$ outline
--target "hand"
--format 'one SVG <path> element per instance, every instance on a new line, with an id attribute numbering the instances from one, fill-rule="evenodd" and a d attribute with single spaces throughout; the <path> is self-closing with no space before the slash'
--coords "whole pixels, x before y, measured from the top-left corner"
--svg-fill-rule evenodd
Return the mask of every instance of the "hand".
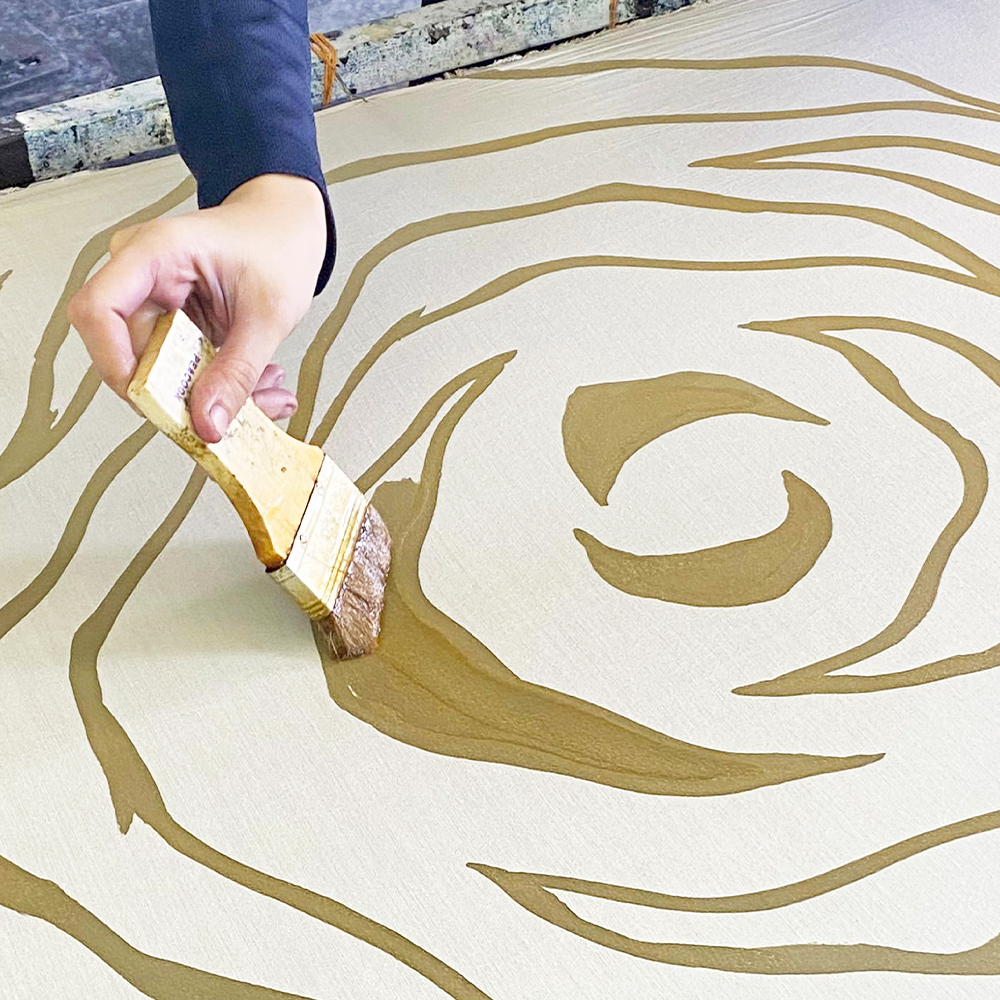
<path id="1" fill-rule="evenodd" d="M 290 416 L 298 406 L 294 394 L 280 387 L 284 372 L 270 361 L 276 349 L 308 310 L 326 248 L 327 232 L 323 198 L 313 181 L 288 175 L 270 174 L 257 177 L 236 188 L 219 206 L 175 217 L 165 217 L 117 232 L 111 239 L 111 260 L 82 287 L 69 303 L 69 320 L 77 328 L 101 377 L 123 398 L 159 313 L 181 307 L 220 350 L 192 387 L 190 409 L 195 430 L 204 441 L 217 442 L 249 395 L 272 420 Z"/>

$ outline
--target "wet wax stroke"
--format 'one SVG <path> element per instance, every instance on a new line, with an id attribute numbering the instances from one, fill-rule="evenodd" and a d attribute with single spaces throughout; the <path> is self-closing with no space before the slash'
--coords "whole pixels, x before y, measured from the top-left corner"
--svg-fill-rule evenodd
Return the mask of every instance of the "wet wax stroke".
<path id="1" fill-rule="evenodd" d="M 511 356 L 502 354 L 461 375 L 470 385 L 438 422 L 428 446 L 419 484 L 406 480 L 381 484 L 371 500 L 385 520 L 395 545 L 377 651 L 359 660 L 333 661 L 323 641 L 316 639 L 331 696 L 345 710 L 392 737 L 431 752 L 558 773 L 638 792 L 692 796 L 728 794 L 873 763 L 882 755 L 835 757 L 772 753 L 733 753 L 679 741 L 584 700 L 520 679 L 481 642 L 427 599 L 419 580 L 420 553 L 433 518 L 446 450 L 455 428 L 469 407 L 496 379 Z M 425 427 L 443 402 L 438 394 L 414 421 Z M 615 664 L 624 678 L 634 674 L 627 664 Z"/>
<path id="2" fill-rule="evenodd" d="M 30 375 L 24 412 L 18 425 L 0 455 L 0 490 L 22 476 L 50 452 L 76 423 L 96 393 L 101 380 L 92 366 L 86 371 L 61 417 L 51 408 L 55 382 L 54 362 L 69 333 L 68 303 L 94 266 L 107 251 L 110 237 L 116 230 L 153 219 L 179 204 L 195 192 L 194 178 L 188 177 L 163 197 L 100 231 L 89 239 L 79 251 L 37 347 Z"/>
<path id="3" fill-rule="evenodd" d="M 932 606 L 949 556 L 978 513 L 988 489 L 988 471 L 979 449 L 945 421 L 931 416 L 911 402 L 892 374 L 863 351 L 848 342 L 829 336 L 827 332 L 872 329 L 899 333 L 935 343 L 963 357 L 1000 388 L 1000 360 L 959 336 L 915 322 L 879 316 L 814 316 L 746 324 L 747 329 L 798 337 L 839 351 L 873 387 L 946 444 L 960 466 L 964 483 L 963 498 L 958 510 L 935 542 L 897 616 L 878 634 L 848 650 L 768 680 L 739 687 L 734 693 L 749 695 L 775 695 L 829 693 L 848 694 L 915 686 L 1000 666 L 1000 642 L 979 652 L 953 655 L 909 669 L 870 675 L 833 674 L 901 641 L 920 623 Z"/>
<path id="4" fill-rule="evenodd" d="M 478 991 L 452 970 L 443 970 L 437 969 L 436 960 L 432 960 L 414 946 L 404 940 L 400 943 L 393 939 L 389 945 L 395 949 L 392 953 L 401 960 L 413 965 L 436 982 L 441 981 L 450 982 L 453 977 L 462 981 L 458 984 L 445 987 L 452 991 L 452 995 L 477 995 Z M 226 859 L 218 855 L 195 838 L 190 839 L 190 835 L 185 835 L 186 831 L 176 829 L 165 822 L 161 832 L 171 845 L 204 863 L 210 866 L 216 866 L 214 870 L 219 870 L 219 866 L 225 867 Z M 300 890 L 306 895 L 300 900 L 296 893 L 297 887 L 292 887 L 290 899 L 284 885 L 279 882 L 277 890 L 268 880 L 266 876 L 261 876 L 265 881 L 262 887 L 257 887 L 255 891 L 272 891 L 279 894 L 275 898 L 282 898 L 291 905 L 298 905 L 309 912 L 314 912 L 308 907 L 317 908 L 324 914 L 320 919 L 326 919 L 338 926 L 342 925 L 336 921 L 343 916 L 337 908 L 340 904 L 333 904 L 331 900 L 316 904 L 315 894 L 311 894 L 306 890 Z M 95 751 L 109 776 L 109 786 L 120 790 L 122 786 L 114 781 L 111 775 L 115 772 L 115 761 L 129 760 L 129 754 L 120 755 L 115 752 L 100 753 L 97 748 L 98 739 L 95 745 Z M 380 932 L 372 932 L 370 928 L 359 915 L 353 915 L 363 922 L 361 927 L 349 932 L 356 933 L 363 939 L 380 946 L 374 938 L 378 938 Z M 226 877 L 231 877 L 243 884 L 247 884 L 247 880 L 252 882 L 255 875 L 248 875 L 245 866 L 236 865 L 235 869 L 228 873 Z M 120 821 L 126 828 L 132 814 L 127 810 L 121 811 L 121 794 L 113 795 Z M 117 724 L 108 712 L 102 720 L 107 723 L 107 731 L 114 731 Z M 132 762 L 135 766 L 133 774 L 148 774 L 138 758 Z M 597 258 L 587 262 L 599 266 L 617 263 L 616 261 Z M 93 709 L 98 702 L 81 699 L 81 713 L 86 717 L 86 705 L 90 704 Z M 878 757 L 847 758 L 855 764 L 865 763 Z M 155 808 L 158 795 L 146 795 L 151 808 Z M 818 266 L 825 262 L 821 260 L 803 262 L 806 265 L 814 265 Z M 852 765 L 838 760 L 833 769 Z M 411 960 L 407 958 L 414 949 L 420 953 L 417 957 Z M 323 908 L 327 902 L 333 907 L 334 912 L 329 913 Z M 130 745 L 126 734 L 121 730 L 120 737 Z M 638 266 L 658 266 L 654 264 L 639 262 Z M 562 266 L 569 266 L 561 262 L 556 262 L 555 270 Z M 95 733 L 95 728 L 89 725 L 87 733 Z M 166 834 L 172 832 L 174 836 L 173 841 L 169 840 Z M 79 682 L 81 678 L 80 671 L 76 671 L 75 676 Z M 937 273 L 942 269 L 930 269 L 930 273 Z M 964 282 L 961 275 L 955 275 L 956 279 Z M 762 266 L 767 267 L 775 265 L 765 262 Z M 199 853 L 204 850 L 209 852 L 207 856 Z M 117 739 L 112 742 L 117 745 L 121 742 Z M 519 280 L 519 276 L 515 276 L 515 285 Z M 99 702 L 99 685 L 97 685 L 97 694 Z M 428 964 L 431 970 L 423 971 Z M 748 763 L 747 757 L 743 757 L 743 762 Z M 104 708 L 102 701 L 99 707 Z M 393 932 L 385 932 L 391 936 Z M 774 756 L 780 758 L 782 754 Z M 708 267 L 714 267 L 713 263 Z"/>
<path id="5" fill-rule="evenodd" d="M 676 372 L 657 377 L 578 386 L 568 398 L 561 426 L 564 453 L 573 472 L 598 504 L 604 505 L 622 467 L 640 449 L 669 432 L 710 417 L 739 414 L 760 416 L 826 426 L 827 421 L 750 382 L 732 376 L 705 372 Z"/>
<path id="6" fill-rule="evenodd" d="M 783 478 L 788 500 L 788 515 L 777 528 L 761 536 L 691 552 L 662 555 L 641 555 L 608 547 L 587 532 L 575 528 L 574 535 L 583 546 L 595 571 L 610 585 L 627 594 L 679 604 L 706 607 L 735 607 L 775 600 L 787 593 L 807 574 L 827 546 L 832 534 L 832 517 L 826 501 L 807 483 L 785 470 Z"/>
<path id="7" fill-rule="evenodd" d="M 53 882 L 34 875 L 5 858 L 0 857 L 0 906 L 24 915 L 42 920 L 76 940 L 138 991 L 155 1000 L 179 1000 L 185 998 L 204 1000 L 310 1000 L 303 996 L 231 979 L 139 951 Z"/>
<path id="8" fill-rule="evenodd" d="M 92 749 L 106 777 L 118 826 L 126 834 L 135 816 L 143 820 L 168 846 L 196 863 L 248 889 L 278 901 L 369 944 L 405 964 L 457 1000 L 491 1000 L 457 971 L 393 930 L 328 897 L 250 867 L 212 848 L 174 820 L 163 800 L 157 784 L 123 727 L 104 703 L 98 670 L 99 653 L 128 599 L 187 516 L 207 479 L 201 469 L 195 469 L 178 501 L 135 556 L 95 610 L 73 635 L 70 658 L 70 681 L 77 707 Z M 167 980 L 173 997 L 182 996 L 183 979 Z"/>
<path id="9" fill-rule="evenodd" d="M 297 387 L 299 408 L 289 424 L 289 433 L 304 439 L 312 418 L 325 358 L 352 311 L 369 275 L 380 263 L 399 250 L 433 236 L 547 214 L 581 206 L 627 202 L 647 202 L 746 214 L 770 213 L 790 215 L 850 218 L 896 232 L 966 270 L 967 274 L 932 265 L 891 258 L 858 256 L 822 256 L 754 261 L 681 261 L 642 265 L 642 258 L 602 255 L 575 257 L 535 265 L 535 275 L 569 267 L 573 261 L 589 262 L 591 266 L 617 266 L 630 261 L 640 261 L 635 266 L 671 266 L 679 269 L 728 270 L 732 271 L 831 266 L 871 266 L 905 270 L 950 281 L 994 295 L 1000 293 L 1000 269 L 942 233 L 911 218 L 879 208 L 831 203 L 769 201 L 736 197 L 695 190 L 611 182 L 538 202 L 492 209 L 448 213 L 404 225 L 374 246 L 358 260 L 346 281 L 334 309 L 320 327 L 305 354 Z M 356 366 L 312 437 L 313 443 L 322 443 L 350 394 L 367 371 L 381 344 L 394 334 L 390 331 L 372 348 L 364 365 Z M 401 321 L 427 324 L 421 308 Z M 531 273 L 522 268 L 507 274 Z"/>
<path id="10" fill-rule="evenodd" d="M 811 569 L 831 538 L 832 522 L 828 505 L 810 486 L 787 471 L 783 475 L 789 502 L 787 518 L 778 528 L 764 535 L 694 552 L 660 555 L 639 555 L 609 547 L 581 528 L 574 531 L 596 572 L 613 587 L 631 595 L 696 606 L 737 606 L 773 600 L 785 594 Z M 569 465 L 593 498 L 603 506 L 623 466 L 639 450 L 665 434 L 709 417 L 744 414 L 825 425 L 829 422 L 760 387 L 732 376 L 703 372 L 678 372 L 652 378 L 578 386 L 568 399 L 561 426 L 564 450 Z"/>
<path id="11" fill-rule="evenodd" d="M 576 893 L 633 905 L 683 912 L 736 914 L 774 909 L 815 898 L 851 884 L 940 845 L 1000 828 L 1000 812 L 993 811 L 928 831 L 811 878 L 772 889 L 721 897 L 680 896 L 563 876 L 511 871 L 473 862 L 468 866 L 492 881 L 520 906 L 551 924 L 608 949 L 660 963 L 741 973 L 771 975 L 844 973 L 866 971 L 885 971 L 934 975 L 1000 975 L 1000 935 L 975 948 L 955 953 L 922 952 L 870 944 L 806 944 L 747 947 L 720 946 L 674 942 L 651 942 L 630 937 L 578 916 L 553 890 Z"/>

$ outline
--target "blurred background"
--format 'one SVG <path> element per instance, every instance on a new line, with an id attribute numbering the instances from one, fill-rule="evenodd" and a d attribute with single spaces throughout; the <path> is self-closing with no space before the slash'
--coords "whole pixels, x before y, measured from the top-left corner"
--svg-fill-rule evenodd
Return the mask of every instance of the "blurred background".
<path id="1" fill-rule="evenodd" d="M 61 100 L 157 75 L 152 43 L 147 0 L 0 0 L 0 117 Z M 311 31 L 336 31 L 420 5 L 419 0 L 309 0 Z"/>

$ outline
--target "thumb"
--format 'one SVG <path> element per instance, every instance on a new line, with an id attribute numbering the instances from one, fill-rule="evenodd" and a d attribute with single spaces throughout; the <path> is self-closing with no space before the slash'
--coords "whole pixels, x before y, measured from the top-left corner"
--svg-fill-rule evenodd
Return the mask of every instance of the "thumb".
<path id="1" fill-rule="evenodd" d="M 281 341 L 289 331 L 281 327 L 258 320 L 248 322 L 237 319 L 214 359 L 196 381 L 191 391 L 190 410 L 195 430 L 204 441 L 214 443 L 219 441 L 235 416 L 253 391 L 261 375 Z"/>

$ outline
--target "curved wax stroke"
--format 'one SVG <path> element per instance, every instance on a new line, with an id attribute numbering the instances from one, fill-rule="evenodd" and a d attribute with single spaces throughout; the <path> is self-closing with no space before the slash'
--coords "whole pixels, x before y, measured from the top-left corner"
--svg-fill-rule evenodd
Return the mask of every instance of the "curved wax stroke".
<path id="1" fill-rule="evenodd" d="M 111 716 L 110 720 L 106 719 L 98 719 L 102 724 L 107 723 L 106 727 L 113 735 L 116 727 L 117 727 L 120 736 L 124 738 L 125 743 L 131 746 L 131 744 L 126 734 L 125 735 L 123 730 L 122 732 L 116 721 Z M 227 877 L 233 877 L 239 880 L 239 878 L 244 877 L 250 878 L 247 874 L 248 870 L 251 874 L 253 871 L 252 869 L 248 869 L 247 870 L 245 866 L 241 866 L 234 862 L 236 866 Z M 207 847 L 207 845 L 200 844 L 202 843 L 195 838 L 194 839 L 194 844 L 188 843 L 188 847 L 194 852 L 200 851 L 200 850 L 204 849 L 210 852 L 212 849 Z M 94 675 L 94 680 L 97 685 L 97 699 L 100 704 L 98 706 L 106 712 L 107 712 L 106 708 L 103 705 L 103 703 L 100 703 L 100 696 L 99 683 L 96 678 L 96 651 L 95 654 L 95 664 L 93 673 Z M 67 421 L 75 412 L 77 416 L 79 414 L 74 411 L 67 411 L 57 425 L 57 427 L 61 427 L 65 421 Z M 209 856 L 210 860 L 214 861 L 223 866 L 225 861 L 224 856 L 219 856 L 214 855 L 210 853 Z M 141 779 L 144 773 L 148 778 L 148 773 L 145 769 L 141 761 L 138 761 L 139 768 L 136 772 Z M 965 109 L 952 109 L 947 106 L 941 106 L 941 113 L 946 113 L 961 112 Z M 941 277 L 946 277 L 946 280 L 955 280 L 949 275 L 953 274 L 950 272 L 944 272 L 935 275 Z M 31 396 L 34 394 L 29 394 L 29 410 L 26 410 L 26 419 L 31 406 Z M 118 744 L 116 740 L 112 739 L 109 745 L 116 747 Z M 177 836 L 182 838 L 182 835 L 188 833 L 181 828 L 180 832 Z M 287 883 L 279 883 L 279 891 L 285 891 L 280 887 L 287 886 Z M 49 401 L 49 406 L 51 399 L 51 390 L 50 388 L 48 397 Z M 79 396 L 84 388 L 81 385 L 81 389 L 77 390 Z M 125 220 L 119 225 L 126 225 L 129 220 Z M 83 275 L 85 276 L 86 272 L 90 268 L 84 269 Z M 82 412 L 82 407 L 79 407 L 79 403 L 78 406 L 79 412 Z M 158 800 L 158 791 L 154 798 Z M 299 887 L 289 887 L 293 890 L 297 889 Z M 933 272 L 925 270 L 924 273 L 933 273 Z M 90 704 L 92 708 L 95 704 L 91 701 Z M 134 755 L 134 747 L 132 747 L 131 751 Z M 139 781 L 139 785 L 142 785 L 143 781 Z M 48 424 L 51 424 L 51 417 L 48 422 Z M 150 784 L 152 781 L 151 776 L 149 778 Z M 85 710 L 81 707 L 82 714 Z M 89 727 L 87 732 L 90 732 L 91 727 Z M 295 905 L 295 903 L 293 902 L 288 905 Z M 36 368 L 38 367 L 38 363 L 36 360 Z M 73 400 L 77 400 L 77 396 L 75 396 Z M 111 783 L 111 779 L 109 776 L 109 784 Z M 67 298 L 70 296 L 66 295 L 63 297 Z M 96 380 L 94 383 L 94 387 L 96 387 Z M 155 806 L 155 799 L 152 804 Z M 905 264 L 909 262 L 899 262 Z M 262 875 L 262 873 L 255 873 L 259 875 Z M 321 901 L 324 897 L 319 897 Z M 156 214 L 154 211 L 150 214 Z M 62 337 L 65 338 L 65 332 Z M 58 350 L 58 344 L 55 349 Z M 102 760 L 102 765 L 104 764 L 104 760 Z M 303 890 L 304 892 L 308 892 L 308 890 Z M 106 715 L 110 716 L 110 712 Z M 188 834 L 187 836 L 189 837 L 192 835 Z M 267 876 L 263 876 L 266 880 Z M 219 860 L 220 857 L 224 860 Z M 50 326 L 52 325 L 50 320 Z M 22 421 L 22 425 L 25 423 Z M 40 455 L 37 457 L 41 457 L 41 453 Z M 191 501 L 193 503 L 193 497 Z M 126 753 L 126 759 L 128 756 Z M 50 450 L 49 448 L 45 451 Z M 97 258 L 95 258 L 95 263 Z M 331 900 L 327 902 L 332 902 Z M 137 580 L 134 582 L 138 582 Z M 97 728 L 101 728 L 100 726 Z M 44 337 L 43 342 L 44 344 Z M 44 384 L 44 377 L 43 380 Z M 99 645 L 98 650 L 99 652 Z M 363 285 L 363 279 L 362 282 Z M 33 375 L 34 378 L 34 372 Z M 65 433 L 65 431 L 62 432 Z M 164 542 L 165 545 L 165 539 Z M 140 574 L 141 578 L 141 572 Z M 155 790 L 155 784 L 154 786 Z M 298 897 L 295 898 L 298 899 Z"/>
<path id="2" fill-rule="evenodd" d="M 488 996 L 447 965 L 395 931 L 326 896 L 259 871 L 212 848 L 174 820 L 166 806 L 155 781 L 125 730 L 104 703 L 98 671 L 99 653 L 128 598 L 186 517 L 205 483 L 205 473 L 196 468 L 175 505 L 138 552 L 93 613 L 74 634 L 70 657 L 70 683 L 89 743 L 105 775 L 119 828 L 126 834 L 134 817 L 139 817 L 173 849 L 193 861 L 246 888 L 276 900 L 343 931 L 380 950 L 415 970 L 456 1000 L 489 1000 Z M 181 995 L 182 980 L 167 979 L 171 998 Z"/>
<path id="3" fill-rule="evenodd" d="M 961 471 L 964 485 L 962 502 L 931 548 L 911 589 L 894 619 L 874 636 L 848 650 L 772 679 L 736 688 L 733 693 L 749 695 L 786 695 L 827 692 L 846 693 L 865 689 L 854 686 L 864 678 L 830 678 L 829 673 L 863 660 L 896 644 L 913 631 L 933 605 L 944 569 L 956 545 L 974 521 L 984 501 L 988 485 L 988 469 L 979 448 L 959 433 L 950 423 L 923 410 L 904 391 L 892 371 L 872 355 L 851 343 L 824 333 L 815 322 L 790 320 L 778 323 L 762 322 L 747 324 L 743 328 L 790 335 L 830 348 L 841 354 L 870 385 L 890 402 L 949 447 Z"/>
<path id="4" fill-rule="evenodd" d="M 311 439 L 312 443 L 322 447 L 343 411 L 349 398 L 360 382 L 387 350 L 407 337 L 439 321 L 496 298 L 536 278 L 561 271 L 589 267 L 626 267 L 663 270 L 683 270 L 716 272 L 764 271 L 835 267 L 868 267 L 901 270 L 932 277 L 995 294 L 978 279 L 947 269 L 892 258 L 870 257 L 812 257 L 749 261 L 704 261 L 595 255 L 555 259 L 514 269 L 488 282 L 464 296 L 431 312 L 418 309 L 397 321 L 373 345 L 352 371 L 326 411 Z"/>
<path id="5" fill-rule="evenodd" d="M 768 695 L 820 693 L 852 694 L 915 686 L 1000 666 L 1000 642 L 975 653 L 957 654 L 904 670 L 870 675 L 832 674 L 897 643 L 917 626 L 932 606 L 950 552 L 978 514 L 988 486 L 988 472 L 979 450 L 944 421 L 931 417 L 910 401 L 890 373 L 876 362 L 864 377 L 893 402 L 944 441 L 952 451 L 961 468 L 965 485 L 961 505 L 934 545 L 896 618 L 874 637 L 846 651 L 771 679 L 737 688 L 735 694 Z M 818 316 L 747 324 L 747 328 L 799 337 L 840 350 L 849 345 L 859 360 L 866 352 L 826 335 L 824 331 L 883 330 L 913 336 L 943 346 L 966 359 L 1000 388 L 1000 361 L 987 352 L 955 334 L 914 322 L 879 316 Z"/>
<path id="6" fill-rule="evenodd" d="M 844 152 L 865 149 L 898 148 L 920 148 L 929 149 L 1000 167 L 1000 154 L 979 147 L 928 137 L 886 136 L 857 136 L 777 146 L 746 153 L 707 158 L 690 162 L 689 166 L 755 170 L 810 170 L 847 173 L 879 177 L 922 190 L 945 200 L 991 214 L 1000 214 L 1000 203 L 935 179 L 902 171 L 850 163 L 819 161 L 787 161 L 782 158 L 829 152 Z"/>
<path id="7" fill-rule="evenodd" d="M 520 679 L 481 642 L 427 599 L 418 579 L 420 553 L 434 514 L 445 453 L 452 434 L 465 412 L 498 376 L 510 355 L 502 355 L 482 363 L 460 376 L 472 384 L 439 421 L 428 446 L 419 484 L 408 480 L 380 484 L 372 498 L 393 537 L 393 560 L 389 575 L 379 643 L 376 651 L 358 660 L 334 661 L 322 640 L 316 638 L 331 697 L 348 712 L 394 738 L 435 753 L 554 772 L 638 792 L 693 796 L 728 794 L 875 762 L 882 755 L 860 755 L 843 758 L 794 754 L 734 753 L 684 743 L 578 698 Z M 425 406 L 415 423 L 426 427 L 442 404 L 438 397 Z"/>
<path id="8" fill-rule="evenodd" d="M 194 178 L 188 177 L 163 197 L 100 231 L 89 239 L 77 255 L 67 280 L 38 344 L 30 376 L 24 413 L 12 436 L 0 454 L 0 490 L 28 471 L 51 451 L 75 424 L 85 410 L 100 385 L 100 378 L 92 367 L 87 370 L 60 419 L 52 408 L 55 359 L 69 332 L 67 305 L 94 266 L 107 251 L 111 235 L 118 229 L 153 219 L 179 204 L 195 192 Z"/>
<path id="9" fill-rule="evenodd" d="M 15 912 L 42 920 L 76 940 L 136 989 L 154 1000 L 178 1000 L 183 997 L 201 1000 L 310 1000 L 302 996 L 236 980 L 144 953 L 131 945 L 53 882 L 35 875 L 0 856 L 0 905 Z"/>
<path id="10" fill-rule="evenodd" d="M 0 608 L 0 639 L 33 610 L 54 587 L 79 549 L 96 506 L 103 494 L 113 480 L 155 435 L 156 429 L 146 422 L 130 435 L 102 461 L 77 500 L 54 552 L 46 564 L 30 583 Z"/>
<path id="11" fill-rule="evenodd" d="M 767 111 L 674 113 L 627 116 L 567 123 L 491 139 L 428 150 L 413 150 L 361 158 L 326 171 L 324 177 L 330 185 L 410 166 L 461 159 L 500 152 L 554 139 L 614 129 L 669 125 L 738 123 L 784 121 L 905 111 L 1000 122 L 1000 115 L 993 112 L 933 101 L 871 101 L 837 105 Z"/>
<path id="12" fill-rule="evenodd" d="M 928 831 L 811 878 L 772 889 L 730 896 L 710 897 L 679 896 L 562 876 L 510 871 L 472 862 L 468 866 L 492 881 L 519 905 L 547 922 L 604 947 L 641 958 L 669 964 L 752 974 L 822 974 L 873 971 L 953 975 L 1000 975 L 1000 935 L 973 949 L 952 953 L 919 952 L 872 944 L 810 944 L 767 946 L 751 948 L 637 940 L 581 918 L 551 890 L 572 892 L 633 905 L 685 912 L 734 914 L 774 909 L 798 903 L 844 887 L 940 845 L 1000 828 L 1000 811 L 993 811 Z"/>
<path id="13" fill-rule="evenodd" d="M 996 120 L 1000 104 L 944 87 L 918 75 L 883 65 L 834 57 L 814 56 L 763 56 L 750 58 L 697 60 L 683 59 L 613 59 L 531 69 L 513 67 L 476 70 L 462 74 L 462 79 L 509 80 L 584 75 L 618 69 L 742 70 L 760 68 L 805 67 L 849 69 L 887 77 L 911 84 L 919 89 L 959 102 L 959 106 L 931 101 L 895 101 L 863 102 L 825 107 L 761 112 L 720 112 L 634 116 L 565 124 L 510 136 L 435 150 L 412 151 L 358 159 L 326 172 L 327 182 L 331 184 L 400 167 L 485 154 L 518 147 L 553 138 L 612 128 L 670 124 L 767 121 L 850 114 L 866 114 L 889 110 L 908 110 Z"/>
<path id="14" fill-rule="evenodd" d="M 583 546 L 594 569 L 611 586 L 627 594 L 685 605 L 707 607 L 735 607 L 775 600 L 789 592 L 811 569 L 828 544 L 832 533 L 831 513 L 824 499 L 810 485 L 786 470 L 783 477 L 788 499 L 788 513 L 781 525 L 764 535 L 692 552 L 662 555 L 639 555 L 609 547 L 581 529 L 575 529 L 574 535 Z"/>
<path id="15" fill-rule="evenodd" d="M 54 379 L 52 365 L 69 328 L 65 316 L 65 305 L 107 248 L 108 239 L 115 230 L 155 218 L 194 194 L 194 180 L 188 177 L 164 197 L 93 236 L 82 248 L 44 333 L 36 355 L 36 365 L 30 379 L 28 400 L 22 422 L 0 456 L 0 488 L 21 476 L 52 449 L 81 416 L 100 383 L 94 371 L 88 371 L 72 397 L 61 419 L 53 423 L 51 404 Z M 889 102 L 868 102 L 820 108 L 765 112 L 745 112 L 691 115 L 636 116 L 595 122 L 575 123 L 445 150 L 387 155 L 356 161 L 327 172 L 326 177 L 331 184 L 413 163 L 451 159 L 517 147 L 550 138 L 603 128 L 631 127 L 637 125 L 720 121 L 762 121 L 901 110 L 994 117 L 968 108 L 933 102 Z M 986 109 L 1000 106 L 938 86 L 914 75 L 876 65 L 817 57 L 762 57 L 770 65 L 823 65 L 862 69 L 905 80 L 930 91 Z M 761 64 L 760 60 L 734 61 L 703 61 L 706 69 L 739 68 Z M 304 414 L 291 429 L 303 437 L 314 405 L 314 391 Z"/>
<path id="16" fill-rule="evenodd" d="M 626 183 L 608 183 L 543 201 L 492 209 L 448 213 L 402 226 L 360 257 L 344 285 L 337 304 L 317 332 L 304 357 L 297 387 L 300 408 L 289 423 L 289 434 L 304 438 L 313 415 L 324 359 L 348 317 L 371 271 L 394 252 L 428 237 L 516 219 L 529 218 L 579 206 L 623 202 L 650 202 L 747 214 L 765 213 L 852 218 L 897 232 L 965 269 L 970 276 L 935 266 L 889 258 L 857 256 L 788 258 L 783 261 L 679 262 L 670 266 L 715 270 L 750 270 L 766 268 L 839 265 L 850 264 L 898 268 L 939 277 L 996 295 L 1000 287 L 1000 269 L 934 229 L 907 217 L 879 208 L 829 203 L 764 201 L 693 190 Z M 346 400 L 366 369 L 355 368 L 353 383 L 346 383 L 324 419 L 331 424 L 319 427 L 311 440 L 320 444 Z M 616 263 L 643 259 L 603 255 L 569 259 Z M 419 310 L 410 316 L 420 322 Z"/>
<path id="17" fill-rule="evenodd" d="M 709 417 L 737 414 L 748 414 L 827 426 L 828 421 L 809 412 L 754 384 L 732 376 L 705 372 L 676 372 L 657 377 L 578 386 L 568 398 L 561 427 L 564 450 L 569 465 L 581 483 L 600 506 L 606 506 L 609 494 L 623 465 L 639 450 L 666 433 Z"/>
<path id="18" fill-rule="evenodd" d="M 347 282 L 335 309 L 328 320 L 321 327 L 308 351 L 300 385 L 305 386 L 301 396 L 306 402 L 292 422 L 301 417 L 300 427 L 290 426 L 289 431 L 302 433 L 308 425 L 322 364 L 326 353 L 346 319 L 363 286 L 368 273 L 395 250 L 427 235 L 447 231 L 457 225 L 461 229 L 461 221 L 452 216 L 437 217 L 448 222 L 445 226 L 432 226 L 429 233 L 412 232 L 414 227 L 427 228 L 428 220 L 403 228 L 383 241 L 358 262 Z M 897 267 L 979 288 L 985 291 L 990 290 L 958 273 L 909 262 L 875 258 L 803 258 L 786 260 L 785 267 L 858 265 Z M 356 369 L 356 378 L 347 384 L 334 401 L 316 434 L 316 440 L 322 442 L 328 434 L 347 397 L 365 372 L 383 350 L 402 335 L 412 331 L 395 329 L 385 336 L 370 352 L 365 364 Z M 78 285 L 99 255 L 95 255 L 93 244 L 103 235 L 105 241 L 115 226 L 93 238 L 81 252 L 74 273 L 78 273 Z M 169 208 L 172 200 L 180 201 L 187 196 L 190 179 L 143 212 L 152 217 L 160 211 Z M 653 265 L 626 259 L 590 258 L 583 262 L 592 266 L 622 264 L 627 262 L 641 266 Z M 729 267 L 723 262 L 677 262 L 675 266 L 725 270 Z M 65 433 L 82 410 L 82 406 L 73 411 L 74 403 L 59 423 Z M 503 210 L 487 212 L 488 218 L 482 219 L 479 212 L 472 221 L 476 225 L 496 221 Z M 412 315 L 415 329 L 434 321 L 435 313 L 422 318 L 419 312 Z M 749 266 L 763 268 L 782 266 L 781 262 L 765 261 Z M 732 262 L 733 269 L 747 269 L 747 262 Z M 58 306 L 46 332 L 51 333 L 54 322 L 59 312 Z M 71 293 L 68 285 L 60 301 L 65 302 Z M 572 266 L 568 261 L 554 265 L 550 269 L 558 269 L 563 266 Z M 121 224 L 138 220 L 135 215 Z M 29 409 L 34 395 L 29 391 Z M 79 400 L 83 384 L 74 400 Z M 538 270 L 542 274 L 546 268 L 543 264 Z M 89 262 L 87 251 L 95 258 Z M 44 453 L 51 449 L 46 445 L 42 448 Z M 557 204 L 556 207 L 569 207 L 568 204 Z M 62 329 L 63 340 L 68 327 Z M 444 311 L 439 310 L 436 315 L 441 316 Z M 556 204 L 566 200 L 555 199 Z M 578 196 L 570 196 L 574 202 Z M 96 391 L 96 375 L 93 387 Z"/>
<path id="19" fill-rule="evenodd" d="M 595 60 L 534 68 L 502 67 L 470 71 L 464 78 L 500 80 L 552 78 L 585 75 L 621 69 L 660 69 L 717 71 L 784 68 L 824 68 L 845 69 L 894 79 L 956 102 L 1000 113 L 1000 103 L 994 102 L 945 87 L 917 74 L 881 64 L 832 56 L 767 55 L 751 57 L 715 59 L 634 58 Z"/>

